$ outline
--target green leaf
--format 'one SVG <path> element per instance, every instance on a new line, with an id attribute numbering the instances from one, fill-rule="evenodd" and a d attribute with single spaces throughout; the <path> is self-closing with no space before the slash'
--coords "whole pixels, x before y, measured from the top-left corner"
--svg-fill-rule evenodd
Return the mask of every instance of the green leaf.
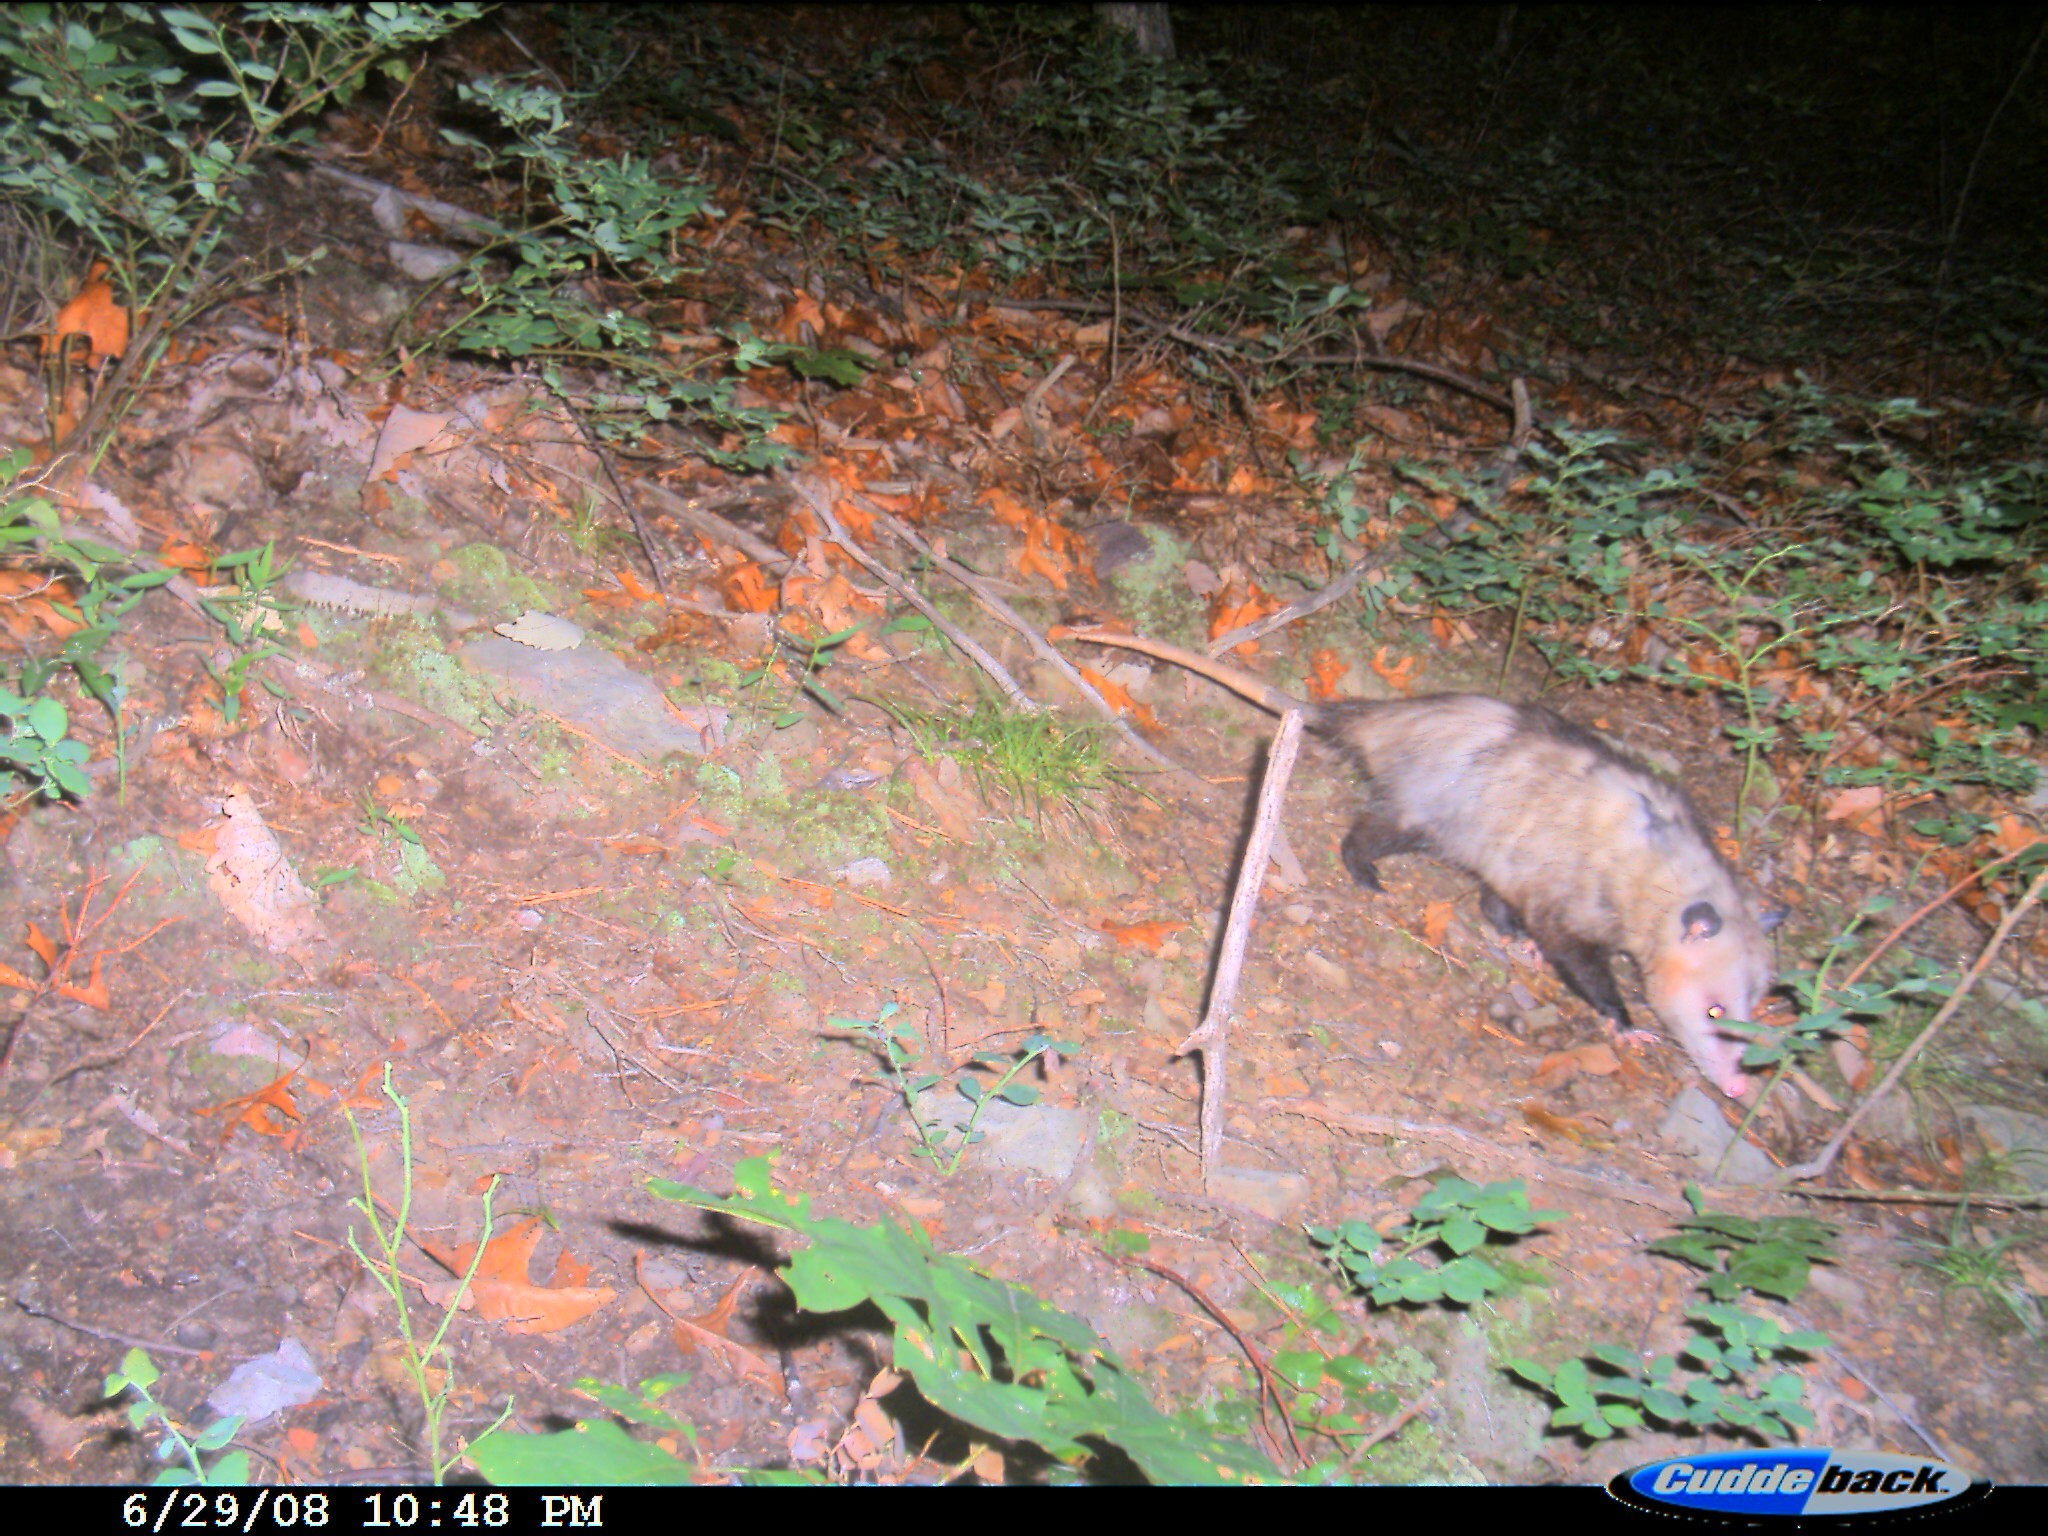
<path id="1" fill-rule="evenodd" d="M 1641 1374 L 1641 1362 L 1636 1352 L 1618 1344 L 1602 1343 L 1594 1345 L 1590 1352 L 1593 1357 L 1626 1376 L 1634 1378 Z"/>
<path id="2" fill-rule="evenodd" d="M 120 1373 L 126 1380 L 146 1390 L 154 1385 L 160 1378 L 160 1373 L 144 1349 L 137 1347 L 129 1350 L 122 1360 Z"/>
<path id="3" fill-rule="evenodd" d="M 1455 1254 L 1464 1255 L 1484 1245 L 1487 1240 L 1487 1228 L 1479 1222 L 1466 1217 L 1457 1217 L 1445 1222 L 1439 1239 Z"/>
<path id="4" fill-rule="evenodd" d="M 1270 1359 L 1269 1364 L 1274 1373 L 1290 1386 L 1300 1391 L 1313 1391 L 1319 1386 L 1323 1377 L 1323 1357 L 1314 1351 L 1277 1351 Z"/>
<path id="5" fill-rule="evenodd" d="M 63 705 L 45 694 L 30 702 L 25 719 L 30 730 L 47 742 L 55 742 L 64 738 L 68 725 L 68 717 Z"/>
<path id="6" fill-rule="evenodd" d="M 242 1416 L 237 1415 L 217 1419 L 193 1438 L 194 1448 L 202 1452 L 209 1452 L 220 1449 L 231 1441 L 241 1426 Z"/>
<path id="7" fill-rule="evenodd" d="M 696 1482 L 693 1468 L 654 1446 L 635 1441 L 622 1427 L 607 1419 L 581 1422 L 573 1429 L 545 1435 L 496 1430 L 471 1445 L 466 1453 L 481 1475 L 495 1485 L 595 1484 L 684 1486 Z"/>

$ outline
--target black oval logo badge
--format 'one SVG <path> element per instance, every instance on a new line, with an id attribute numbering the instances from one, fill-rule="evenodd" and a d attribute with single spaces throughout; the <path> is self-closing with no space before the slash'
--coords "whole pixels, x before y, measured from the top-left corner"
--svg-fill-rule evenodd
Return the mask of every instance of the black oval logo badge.
<path id="1" fill-rule="evenodd" d="M 1717 1452 L 1668 1458 L 1620 1474 L 1608 1484 L 1609 1493 L 1634 1507 L 1666 1513 L 1678 1511 L 1736 1520 L 1862 1518 L 1907 1512 L 1926 1513 L 1932 1505 L 1971 1502 L 1989 1491 L 1989 1484 L 1941 1461 L 1883 1453 L 1805 1447 Z"/>

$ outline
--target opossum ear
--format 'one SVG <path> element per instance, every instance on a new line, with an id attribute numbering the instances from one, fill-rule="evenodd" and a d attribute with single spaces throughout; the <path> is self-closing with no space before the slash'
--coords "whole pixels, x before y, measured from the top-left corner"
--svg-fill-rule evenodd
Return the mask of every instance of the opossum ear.
<path id="1" fill-rule="evenodd" d="M 1760 928 L 1766 934 L 1774 932 L 1785 920 L 1789 914 L 1789 909 L 1783 906 L 1770 906 L 1759 909 L 1757 915 Z"/>
<path id="2" fill-rule="evenodd" d="M 1681 915 L 1682 940 L 1693 941 L 1713 938 L 1721 932 L 1722 921 L 1717 909 L 1709 902 L 1701 901 L 1689 905 Z"/>

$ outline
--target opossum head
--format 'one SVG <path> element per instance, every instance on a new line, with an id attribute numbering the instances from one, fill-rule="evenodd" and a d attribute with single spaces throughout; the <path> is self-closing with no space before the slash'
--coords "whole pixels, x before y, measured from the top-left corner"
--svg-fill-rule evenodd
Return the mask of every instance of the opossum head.
<path id="1" fill-rule="evenodd" d="M 1770 981 L 1769 956 L 1762 923 L 1730 881 L 1715 899 L 1701 897 L 1676 911 L 1643 968 L 1648 1001 L 1703 1073 L 1728 1096 L 1740 1099 L 1751 1083 L 1739 1064 L 1747 1042 L 1722 1030 L 1725 1023 L 1750 1020 Z"/>

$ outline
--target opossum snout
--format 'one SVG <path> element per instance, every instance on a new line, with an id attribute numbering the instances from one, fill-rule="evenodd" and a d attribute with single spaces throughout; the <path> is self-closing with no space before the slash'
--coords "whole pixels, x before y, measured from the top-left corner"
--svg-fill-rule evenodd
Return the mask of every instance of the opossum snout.
<path id="1" fill-rule="evenodd" d="M 1741 1099 L 1749 1089 L 1752 1079 L 1739 1066 L 1747 1043 L 1714 1031 L 1691 1053 L 1703 1071 L 1727 1097 Z"/>
<path id="2" fill-rule="evenodd" d="M 1684 913 L 1685 938 L 1664 965 L 1655 969 L 1649 979 L 1652 1006 L 1668 1025 L 1704 1075 L 1731 1098 L 1741 1098 L 1751 1083 L 1739 1065 L 1748 1041 L 1724 1031 L 1727 1024 L 1748 1020 L 1768 980 L 1761 962 L 1761 945 L 1746 941 L 1741 918 L 1725 929 L 1707 903 L 1698 903 Z M 1702 921 L 1703 908 L 1715 921 Z"/>

